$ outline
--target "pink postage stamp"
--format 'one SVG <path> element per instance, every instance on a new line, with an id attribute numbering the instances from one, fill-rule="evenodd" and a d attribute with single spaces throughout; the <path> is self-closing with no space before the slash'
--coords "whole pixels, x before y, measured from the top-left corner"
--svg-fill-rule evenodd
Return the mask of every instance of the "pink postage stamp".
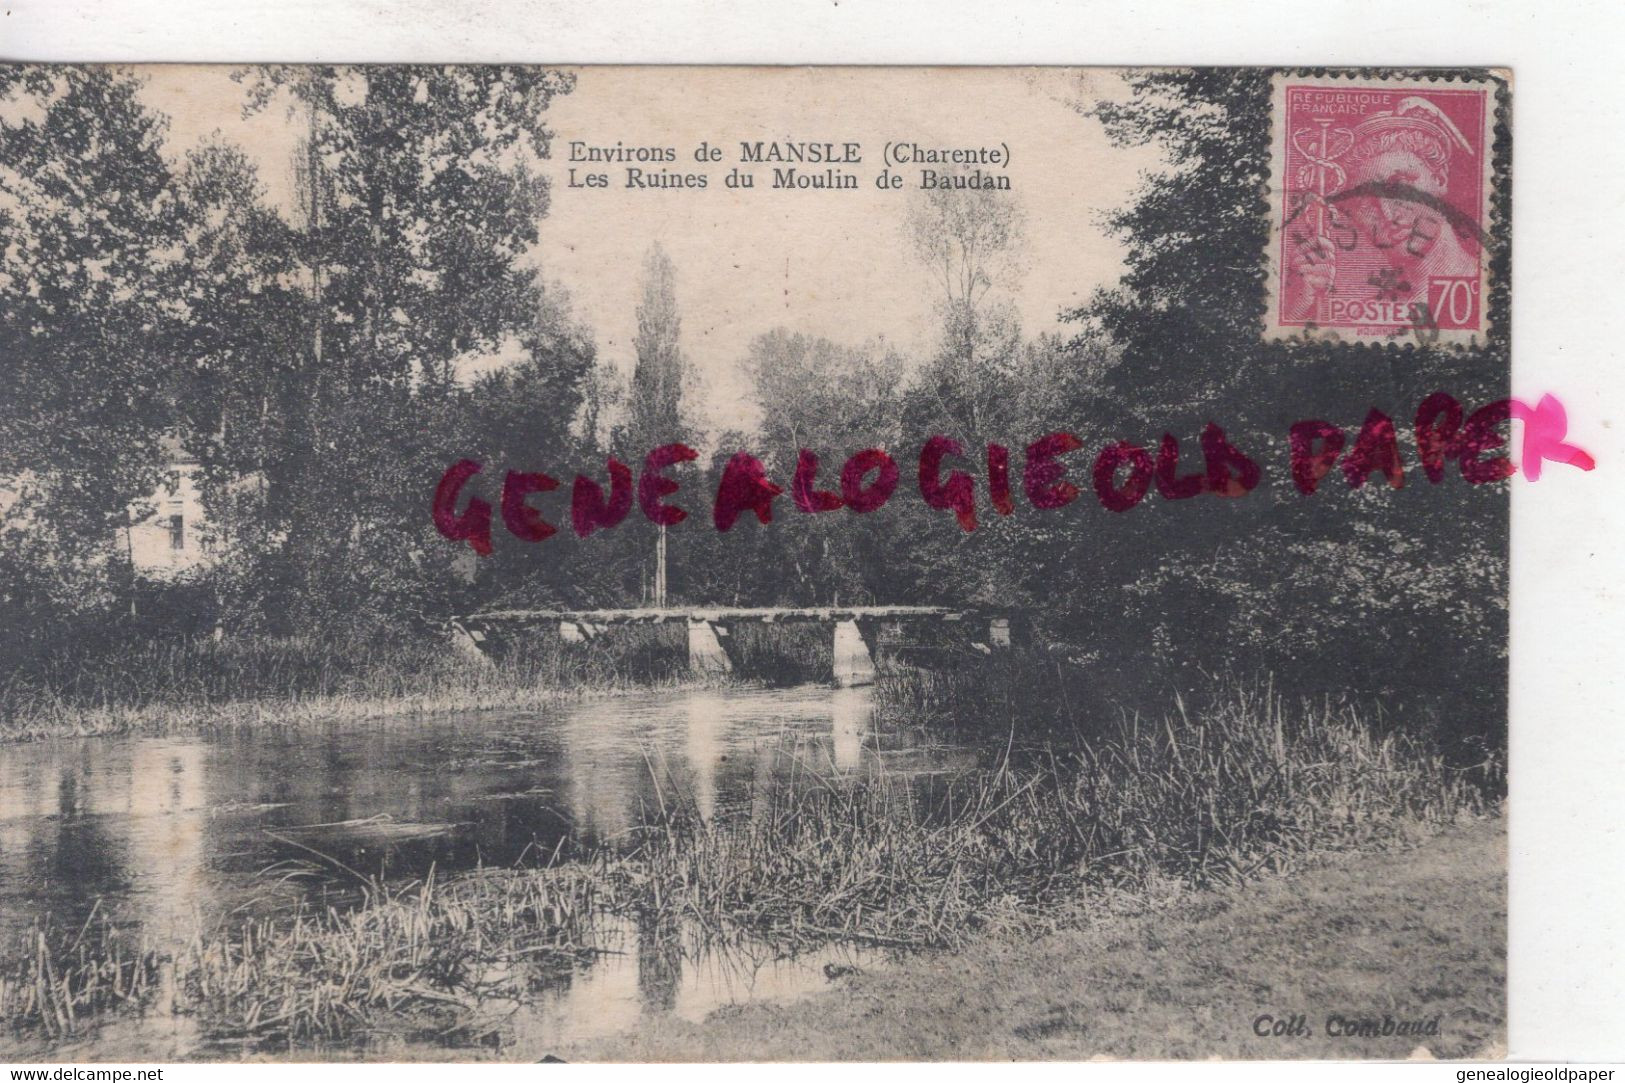
<path id="1" fill-rule="evenodd" d="M 1488 328 L 1488 240 L 1496 83 L 1455 78 L 1419 79 L 1278 76 L 1274 84 L 1270 206 L 1268 338 L 1377 343 L 1445 343 L 1466 345 L 1483 340 Z"/>

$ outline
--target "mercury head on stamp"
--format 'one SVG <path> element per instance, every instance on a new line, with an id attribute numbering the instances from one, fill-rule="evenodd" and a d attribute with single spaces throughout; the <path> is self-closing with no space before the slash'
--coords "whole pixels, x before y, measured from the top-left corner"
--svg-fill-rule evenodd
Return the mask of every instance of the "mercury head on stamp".
<path id="1" fill-rule="evenodd" d="M 1389 340 L 1422 328 L 1460 342 L 1484 331 L 1484 259 L 1479 228 L 1485 213 L 1490 87 L 1360 84 L 1348 80 L 1288 81 L 1277 94 L 1274 209 L 1280 231 L 1273 240 L 1271 338 L 1323 329 L 1357 340 Z"/>

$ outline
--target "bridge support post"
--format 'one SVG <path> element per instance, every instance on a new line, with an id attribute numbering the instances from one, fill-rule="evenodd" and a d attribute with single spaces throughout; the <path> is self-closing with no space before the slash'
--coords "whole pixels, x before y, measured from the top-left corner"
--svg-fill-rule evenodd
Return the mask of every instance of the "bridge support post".
<path id="1" fill-rule="evenodd" d="M 876 676 L 871 635 L 867 635 L 857 619 L 835 621 L 833 637 L 833 667 L 834 679 L 837 686 L 847 688 L 873 684 Z"/>
<path id="2" fill-rule="evenodd" d="M 688 649 L 690 670 L 695 676 L 725 674 L 733 672 L 733 663 L 722 641 L 728 633 L 727 628 L 705 619 L 691 617 L 688 621 Z"/>
<path id="3" fill-rule="evenodd" d="M 485 649 L 487 638 L 484 632 L 476 628 L 471 628 L 458 621 L 451 621 L 449 628 L 451 645 L 459 656 L 485 666 L 494 665 L 494 661 Z"/>

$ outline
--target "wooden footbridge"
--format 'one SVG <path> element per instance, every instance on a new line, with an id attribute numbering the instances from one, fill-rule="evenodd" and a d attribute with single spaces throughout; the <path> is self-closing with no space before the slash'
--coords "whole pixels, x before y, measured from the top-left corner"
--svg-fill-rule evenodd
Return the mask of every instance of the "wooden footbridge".
<path id="1" fill-rule="evenodd" d="M 881 632 L 920 622 L 953 625 L 966 630 L 973 646 L 984 651 L 1009 648 L 1020 635 L 1020 614 L 1017 610 L 894 605 L 884 606 L 783 608 L 779 607 L 675 607 L 608 609 L 580 611 L 546 610 L 496 610 L 473 613 L 450 621 L 455 643 L 462 649 L 484 659 L 490 632 L 502 626 L 555 626 L 564 641 L 589 642 L 616 625 L 686 623 L 689 664 L 695 673 L 724 673 L 733 671 L 738 661 L 733 650 L 732 627 L 742 623 L 780 624 L 815 623 L 831 625 L 833 638 L 834 680 L 844 688 L 873 683 L 875 650 Z"/>

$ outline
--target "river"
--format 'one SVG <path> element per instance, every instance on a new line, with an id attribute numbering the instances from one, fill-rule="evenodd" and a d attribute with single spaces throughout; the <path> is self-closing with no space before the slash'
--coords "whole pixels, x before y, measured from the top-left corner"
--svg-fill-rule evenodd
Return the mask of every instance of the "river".
<path id="1" fill-rule="evenodd" d="M 0 755 L 0 933 L 10 938 L 48 915 L 59 926 L 110 918 L 162 946 L 233 913 L 343 898 L 349 870 L 395 879 L 540 862 L 563 847 L 614 841 L 661 801 L 690 800 L 706 818 L 739 814 L 801 772 L 823 776 L 879 773 L 908 785 L 973 768 L 974 750 L 927 741 L 918 730 L 876 727 L 870 689 L 793 688 L 663 691 L 561 704 L 549 710 L 398 719 L 320 728 L 274 728 L 209 735 L 55 740 L 7 747 Z M 716 1008 L 745 1000 L 797 995 L 826 985 L 826 966 L 884 965 L 841 948 L 790 960 L 769 949 L 687 953 L 675 964 L 670 952 L 641 950 L 635 930 L 624 930 L 627 950 L 587 962 L 525 1007 L 515 1029 L 523 1052 L 534 1053 L 635 1027 L 654 1012 L 699 1020 Z M 152 1056 L 180 1058 L 201 1053 L 194 1032 L 149 1018 L 135 1041 Z"/>

